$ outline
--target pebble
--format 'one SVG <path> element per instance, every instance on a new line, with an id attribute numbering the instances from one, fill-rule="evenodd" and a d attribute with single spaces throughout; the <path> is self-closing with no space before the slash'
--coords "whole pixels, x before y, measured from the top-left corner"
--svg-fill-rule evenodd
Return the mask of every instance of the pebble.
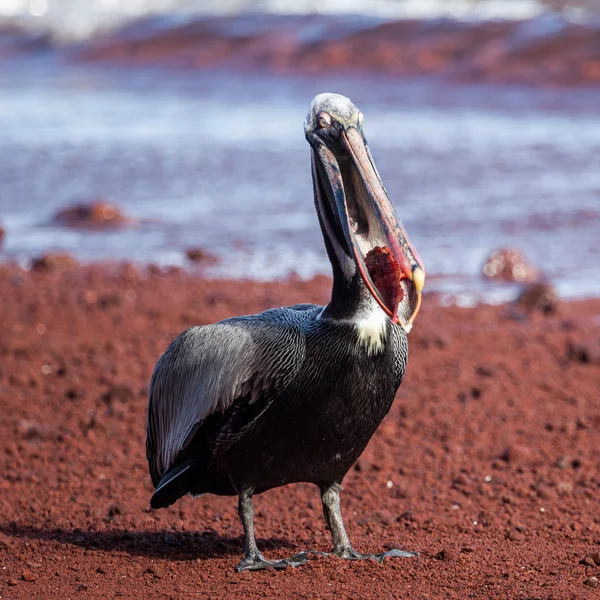
<path id="1" fill-rule="evenodd" d="M 580 560 L 580 563 L 591 567 L 600 566 L 600 552 L 596 552 L 596 553 L 589 554 L 584 557 L 584 558 Z"/>
<path id="2" fill-rule="evenodd" d="M 396 520 L 397 522 L 404 521 L 414 521 L 414 517 L 412 511 L 409 510 L 404 512 L 400 515 L 398 516 Z"/>
<path id="3" fill-rule="evenodd" d="M 506 462 L 513 463 L 520 463 L 527 462 L 531 457 L 531 451 L 528 447 L 520 445 L 513 445 L 507 447 L 503 452 L 500 457 L 500 458 Z"/>
<path id="4" fill-rule="evenodd" d="M 113 229 L 133 224 L 132 220 L 124 215 L 117 207 L 102 199 L 98 199 L 88 204 L 84 203 L 71 206 L 57 212 L 52 221 L 53 224 L 72 228 L 89 229 Z"/>
<path id="5" fill-rule="evenodd" d="M 22 572 L 21 577 L 24 581 L 28 582 L 32 582 L 36 580 L 38 578 L 37 577 L 32 571 L 28 569 L 24 569 Z"/>
<path id="6" fill-rule="evenodd" d="M 78 388 L 72 387 L 74 388 L 69 388 L 65 393 L 65 397 L 73 401 L 79 400 L 83 398 L 85 394 L 84 390 L 80 388 Z"/>
<path id="7" fill-rule="evenodd" d="M 572 483 L 564 481 L 563 482 L 559 482 L 557 485 L 557 491 L 559 495 L 563 496 L 570 495 L 573 491 L 574 487 Z"/>
<path id="8" fill-rule="evenodd" d="M 522 283 L 535 281 L 539 276 L 538 272 L 518 251 L 508 248 L 501 248 L 493 252 L 485 262 L 482 269 L 484 277 L 492 279 Z"/>
<path id="9" fill-rule="evenodd" d="M 592 341 L 581 343 L 576 343 L 572 342 L 568 344 L 567 351 L 567 357 L 569 361 L 587 364 L 600 364 L 600 343 L 596 340 L 590 340 Z"/>
<path id="10" fill-rule="evenodd" d="M 599 581 L 597 577 L 592 576 L 588 578 L 583 581 L 583 584 L 593 588 L 597 588 L 600 586 Z"/>
<path id="11" fill-rule="evenodd" d="M 33 259 L 31 266 L 32 270 L 39 272 L 54 272 L 75 267 L 77 266 L 77 262 L 74 258 L 67 254 L 48 253 Z"/>
<path id="12" fill-rule="evenodd" d="M 528 313 L 535 311 L 540 311 L 547 315 L 555 312 L 558 306 L 558 296 L 554 288 L 550 284 L 542 283 L 529 283 L 523 288 L 515 302 L 515 304 Z"/>
<path id="13" fill-rule="evenodd" d="M 124 384 L 112 384 L 110 387 L 101 397 L 102 402 L 109 406 L 115 402 L 119 402 L 125 404 L 135 400 L 135 393 L 131 386 Z"/>
<path id="14" fill-rule="evenodd" d="M 10 586 L 16 586 L 18 585 L 18 581 L 14 578 L 10 578 L 9 580 L 8 578 L 7 585 Z"/>
<path id="15" fill-rule="evenodd" d="M 122 514 L 122 510 L 120 506 L 117 504 L 111 504 L 108 509 L 108 513 L 107 513 L 109 518 L 114 518 L 114 517 Z"/>
<path id="16" fill-rule="evenodd" d="M 475 368 L 475 372 L 477 376 L 478 375 L 482 377 L 493 377 L 495 373 L 495 369 L 493 367 L 486 365 L 480 365 Z"/>
<path id="17" fill-rule="evenodd" d="M 556 494 L 555 490 L 550 487 L 544 485 L 540 485 L 537 490 L 537 494 L 539 498 L 547 500 L 554 498 Z"/>
<path id="18" fill-rule="evenodd" d="M 447 562 L 453 560 L 454 558 L 454 553 L 450 550 L 446 548 L 444 548 L 435 554 L 434 557 L 435 559 L 440 560 Z"/>
<path id="19" fill-rule="evenodd" d="M 506 533 L 506 538 L 510 540 L 511 541 L 520 541 L 524 540 L 525 536 L 523 532 L 518 530 L 516 527 L 511 529 Z"/>
<path id="20" fill-rule="evenodd" d="M 162 576 L 159 570 L 156 566 L 149 566 L 149 567 L 145 569 L 145 573 L 146 573 L 153 576 L 155 578 L 159 580 Z"/>
<path id="21" fill-rule="evenodd" d="M 191 248 L 187 249 L 185 253 L 187 258 L 192 262 L 216 262 L 216 257 L 204 250 L 199 248 Z"/>

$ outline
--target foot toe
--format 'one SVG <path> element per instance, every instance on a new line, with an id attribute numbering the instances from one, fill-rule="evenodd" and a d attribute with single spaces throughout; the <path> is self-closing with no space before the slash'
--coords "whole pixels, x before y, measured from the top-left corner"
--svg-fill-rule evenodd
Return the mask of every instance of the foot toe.
<path id="1" fill-rule="evenodd" d="M 350 560 L 361 560 L 366 559 L 370 557 L 370 555 L 361 554 L 350 547 L 351 548 L 344 548 L 340 550 L 334 551 L 334 554 L 343 559 Z"/>
<path id="2" fill-rule="evenodd" d="M 352 548 L 344 548 L 334 553 L 339 557 L 348 560 L 365 560 L 370 558 L 382 563 L 387 558 L 410 558 L 418 556 L 418 553 L 415 553 L 397 549 L 391 549 L 384 553 L 380 554 L 363 554 L 356 551 Z"/>
<path id="3" fill-rule="evenodd" d="M 294 567 L 299 567 L 305 564 L 309 559 L 309 552 L 301 552 L 291 557 L 280 560 L 273 561 L 264 559 L 263 555 L 253 556 L 251 555 L 245 556 L 235 568 L 237 573 L 248 570 L 253 571 L 269 569 L 274 569 L 281 570 L 285 569 L 289 566 Z"/>
<path id="4" fill-rule="evenodd" d="M 246 556 L 235 566 L 235 571 L 239 573 L 247 570 L 254 571 L 268 569 L 285 569 L 288 565 L 286 560 L 278 561 L 272 561 L 266 560 L 260 555 L 256 556 Z"/>
<path id="5" fill-rule="evenodd" d="M 289 558 L 284 561 L 290 566 L 295 568 L 304 565 L 309 559 L 308 552 L 301 552 Z"/>
<path id="6" fill-rule="evenodd" d="M 386 552 L 379 555 L 375 555 L 376 559 L 382 562 L 387 558 L 411 558 L 419 556 L 419 554 L 411 552 L 398 549 L 391 549 Z"/>

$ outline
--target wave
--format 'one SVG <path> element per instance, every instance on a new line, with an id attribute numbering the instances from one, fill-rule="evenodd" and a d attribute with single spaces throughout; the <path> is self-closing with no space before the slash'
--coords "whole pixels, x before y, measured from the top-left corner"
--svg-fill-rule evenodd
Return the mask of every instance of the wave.
<path id="1" fill-rule="evenodd" d="M 545 11 L 544 0 L 296 0 L 292 2 L 285 0 L 172 0 L 134 0 L 123 2 L 112 0 L 97 0 L 93 2 L 82 0 L 3 0 L 0 4 L 0 22 L 15 24 L 29 31 L 48 34 L 57 42 L 71 42 L 90 38 L 98 34 L 119 28 L 133 21 L 147 17 L 167 17 L 174 22 L 209 16 L 230 16 L 244 14 L 306 15 L 315 14 L 337 15 L 350 14 L 383 19 L 410 19 L 451 18 L 477 20 L 502 19 L 519 20 L 532 18 Z"/>

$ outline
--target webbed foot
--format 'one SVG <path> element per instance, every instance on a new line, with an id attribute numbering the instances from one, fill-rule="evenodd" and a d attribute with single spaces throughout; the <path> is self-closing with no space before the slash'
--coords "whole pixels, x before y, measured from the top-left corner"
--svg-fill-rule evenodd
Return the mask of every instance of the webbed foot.
<path id="1" fill-rule="evenodd" d="M 348 560 L 360 560 L 373 559 L 381 563 L 387 558 L 409 558 L 416 557 L 420 554 L 397 549 L 392 549 L 380 554 L 362 554 L 350 547 L 345 547 L 340 550 L 334 551 L 333 554 L 341 558 Z"/>
<path id="2" fill-rule="evenodd" d="M 288 566 L 294 567 L 298 567 L 304 564 L 308 561 L 308 555 L 304 551 L 289 558 L 274 561 L 265 559 L 260 553 L 256 554 L 248 554 L 235 566 L 235 571 L 239 573 L 247 570 L 254 571 L 269 569 L 285 570 Z"/>

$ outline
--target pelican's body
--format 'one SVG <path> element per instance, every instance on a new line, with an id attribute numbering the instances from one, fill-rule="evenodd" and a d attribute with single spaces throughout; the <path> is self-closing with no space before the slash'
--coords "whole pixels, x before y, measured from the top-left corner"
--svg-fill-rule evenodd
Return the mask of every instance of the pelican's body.
<path id="1" fill-rule="evenodd" d="M 404 374 L 407 356 L 407 339 L 401 327 L 388 321 L 380 331 L 368 333 L 381 339 L 376 342 L 355 323 L 332 320 L 322 316 L 323 307 L 303 305 L 299 307 L 273 309 L 257 315 L 230 319 L 218 324 L 225 329 L 233 345 L 237 340 L 236 332 L 243 328 L 253 336 L 260 336 L 266 327 L 276 326 L 283 342 L 277 348 L 284 360 L 297 367 L 285 374 L 277 384 L 271 385 L 253 403 L 251 391 L 241 395 L 229 409 L 210 415 L 194 434 L 194 439 L 179 457 L 178 464 L 189 464 L 190 468 L 181 478 L 181 484 L 156 497 L 155 504 L 169 504 L 185 493 L 235 495 L 244 487 L 259 493 L 288 483 L 307 482 L 318 484 L 341 483 L 344 476 L 363 450 L 390 407 Z M 192 356 L 199 339 L 206 335 L 206 328 L 197 327 L 184 332 L 162 357 L 156 369 L 154 394 L 173 377 L 184 377 L 188 372 L 187 365 L 173 371 L 177 353 Z M 379 348 L 376 352 L 368 352 L 368 345 L 375 342 Z M 156 472 L 153 483 L 159 485 L 160 477 Z M 167 377 L 163 377 L 163 368 L 169 369 Z"/>
<path id="2" fill-rule="evenodd" d="M 181 334 L 159 359 L 151 380 L 147 432 L 147 454 L 155 490 L 151 503 L 154 508 L 168 506 L 185 494 L 237 495 L 245 536 L 245 556 L 237 570 L 299 565 L 307 559 L 305 554 L 283 561 L 265 561 L 254 540 L 252 495 L 289 483 L 308 482 L 320 486 L 325 516 L 332 533 L 335 553 L 345 558 L 367 558 L 353 550 L 344 528 L 339 505 L 340 483 L 388 412 L 405 371 L 408 352 L 407 335 L 418 310 L 424 275 L 421 263 L 388 201 L 362 134 L 362 116 L 346 98 L 330 94 L 315 97 L 304 129 L 313 149 L 313 176 L 316 206 L 333 272 L 333 289 L 330 303 L 324 307 L 305 304 L 269 310 L 257 315 L 231 318 L 213 325 L 192 328 Z M 395 550 L 375 557 L 411 555 Z"/>

